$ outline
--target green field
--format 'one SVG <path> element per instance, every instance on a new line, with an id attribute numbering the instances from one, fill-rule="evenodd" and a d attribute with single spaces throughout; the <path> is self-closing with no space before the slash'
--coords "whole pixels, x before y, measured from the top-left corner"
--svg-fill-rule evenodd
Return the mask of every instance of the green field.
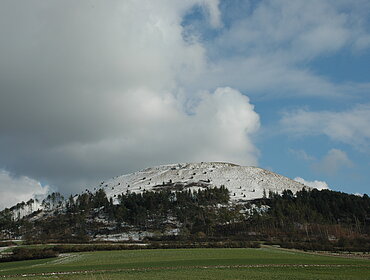
<path id="1" fill-rule="evenodd" d="M 0 264 L 0 279 L 75 279 L 79 280 L 96 279 L 190 279 L 323 279 L 370 279 L 370 260 L 350 259 L 317 255 L 271 248 L 262 248 L 260 249 L 180 249 L 108 251 L 64 254 L 57 258 L 40 260 L 24 261 Z M 64 273 L 66 274 L 50 274 L 54 272 Z"/>

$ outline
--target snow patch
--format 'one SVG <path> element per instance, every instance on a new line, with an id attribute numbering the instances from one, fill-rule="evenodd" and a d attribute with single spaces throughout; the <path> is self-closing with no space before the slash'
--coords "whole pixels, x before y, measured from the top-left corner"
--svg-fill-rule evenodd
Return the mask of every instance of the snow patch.
<path id="1" fill-rule="evenodd" d="M 117 203 L 118 196 L 122 194 L 137 193 L 142 193 L 145 191 L 154 191 L 167 188 L 193 190 L 205 188 L 218 187 L 225 186 L 230 192 L 230 199 L 235 202 L 262 198 L 264 194 L 271 192 L 281 193 L 285 189 L 289 189 L 294 192 L 300 191 L 305 186 L 300 182 L 295 181 L 283 176 L 261 168 L 248 166 L 241 166 L 230 163 L 216 162 L 202 162 L 200 163 L 184 163 L 158 166 L 145 169 L 137 172 L 116 177 L 111 179 L 106 182 L 102 182 L 98 188 L 104 188 L 108 197 L 112 197 Z"/>

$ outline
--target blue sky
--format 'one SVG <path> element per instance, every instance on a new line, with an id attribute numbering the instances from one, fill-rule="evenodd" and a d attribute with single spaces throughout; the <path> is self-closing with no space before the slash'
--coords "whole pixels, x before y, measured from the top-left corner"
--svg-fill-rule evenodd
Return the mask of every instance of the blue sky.
<path id="1" fill-rule="evenodd" d="M 36 195 L 40 196 L 55 190 L 67 195 L 79 192 L 109 178 L 155 165 L 182 162 L 223 161 L 259 166 L 312 185 L 353 193 L 370 193 L 370 0 L 295 0 L 240 0 L 228 1 L 208 0 L 72 1 L 6 0 L 0 2 L 0 152 L 0 209 Z"/>
<path id="2" fill-rule="evenodd" d="M 291 16 L 299 16 L 305 6 L 316 6 L 324 14 L 328 15 L 327 21 L 320 18 L 321 22 L 310 22 L 314 27 L 308 25 L 301 28 L 287 39 L 277 39 L 273 42 L 265 38 L 264 30 L 268 30 L 270 22 L 256 22 L 247 19 L 263 10 L 280 25 L 283 20 L 290 21 L 280 14 L 290 3 L 278 0 L 275 6 L 271 1 L 221 1 L 219 6 L 221 13 L 222 28 L 213 29 L 207 22 L 208 14 L 201 5 L 196 6 L 184 17 L 183 25 L 196 33 L 210 50 L 210 59 L 215 61 L 235 56 L 249 58 L 260 52 L 253 49 L 260 45 L 266 54 L 274 58 L 282 52 L 288 56 L 296 56 L 297 49 L 292 46 L 297 37 L 311 28 L 324 28 L 334 22 L 327 35 L 336 38 L 335 33 L 348 32 L 347 38 L 321 47 L 320 37 L 312 38 L 312 53 L 293 64 L 291 71 L 306 71 L 313 77 L 324 81 L 340 92 L 301 92 L 300 87 L 293 92 L 277 87 L 271 94 L 271 89 L 258 89 L 258 93 L 249 93 L 248 84 L 242 92 L 248 94 L 257 112 L 261 117 L 262 129 L 256 137 L 256 144 L 260 152 L 259 165 L 292 178 L 300 176 L 309 181 L 319 180 L 327 182 L 330 188 L 351 193 L 368 193 L 370 188 L 370 179 L 368 175 L 370 168 L 370 157 L 369 132 L 364 139 L 363 148 L 350 141 L 343 141 L 335 136 L 329 137 L 318 128 L 303 135 L 295 135 L 294 131 L 287 133 L 282 129 L 280 121 L 285 113 L 302 109 L 311 112 L 326 112 L 334 114 L 350 110 L 357 106 L 370 104 L 370 54 L 369 43 L 360 48 L 354 47 L 357 38 L 348 39 L 361 29 L 368 36 L 370 21 L 369 14 L 360 10 L 369 6 L 369 2 L 359 2 L 352 4 L 348 1 L 336 1 L 308 2 L 304 5 L 298 4 Z M 236 53 L 234 47 L 220 47 L 218 41 L 247 21 L 258 30 L 257 42 L 240 43 Z M 332 149 L 347 157 L 340 159 L 333 155 L 333 161 L 338 162 L 335 168 L 324 168 L 325 164 L 333 164 L 325 159 Z M 363 117 L 366 125 L 361 128 L 370 131 L 369 113 L 368 109 Z M 361 22 L 360 27 L 353 22 Z M 336 17 L 343 19 L 336 22 Z M 241 28 L 240 37 L 244 36 Z M 340 115 L 336 121 L 341 122 Z M 362 91 L 357 89 L 363 85 Z M 283 29 L 281 36 L 285 37 Z"/>

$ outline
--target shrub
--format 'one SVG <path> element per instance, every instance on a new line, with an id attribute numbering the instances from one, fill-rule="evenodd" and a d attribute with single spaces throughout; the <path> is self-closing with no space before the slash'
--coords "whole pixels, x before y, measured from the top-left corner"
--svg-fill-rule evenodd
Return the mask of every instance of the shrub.
<path id="1" fill-rule="evenodd" d="M 57 257 L 58 256 L 58 252 L 52 249 L 48 248 L 24 248 L 20 247 L 18 248 L 14 248 L 13 250 L 13 254 L 10 255 L 6 257 L 0 258 L 0 262 L 7 262 L 16 261 L 27 260 L 40 259 Z"/>

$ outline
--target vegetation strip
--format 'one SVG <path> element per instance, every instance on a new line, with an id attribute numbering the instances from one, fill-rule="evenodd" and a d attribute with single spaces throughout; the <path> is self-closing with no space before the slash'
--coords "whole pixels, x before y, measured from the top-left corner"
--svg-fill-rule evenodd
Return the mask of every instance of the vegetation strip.
<path id="1" fill-rule="evenodd" d="M 256 268 L 279 267 L 296 267 L 300 268 L 319 267 L 365 267 L 370 268 L 370 265 L 341 264 L 257 264 L 253 265 L 219 265 L 211 266 L 213 265 L 203 266 L 187 266 L 165 267 L 156 267 L 138 268 L 116 269 L 108 270 L 110 269 L 98 270 L 88 270 L 74 271 L 56 272 L 34 273 L 29 273 L 8 275 L 4 275 L 0 276 L 0 278 L 30 277 L 37 276 L 42 276 L 65 275 L 82 274 L 95 273 L 118 272 L 142 271 L 159 270 L 166 270 L 189 269 L 216 269 L 249 268 Z"/>
<path id="2" fill-rule="evenodd" d="M 245 245 L 232 245 L 232 247 L 251 247 L 252 242 L 263 242 L 267 245 L 278 245 L 285 248 L 293 248 L 302 250 L 370 252 L 370 197 L 366 195 L 361 197 L 327 190 L 301 190 L 294 194 L 291 190 L 284 190 L 281 194 L 265 191 L 261 199 L 234 201 L 235 192 L 231 193 L 223 186 L 203 189 L 203 182 L 191 184 L 191 188 L 199 188 L 192 191 L 188 189 L 177 188 L 175 183 L 165 183 L 153 191 L 147 191 L 139 193 L 118 193 L 114 199 L 107 196 L 104 189 L 99 189 L 95 193 L 87 192 L 66 200 L 59 194 L 53 193 L 42 202 L 44 208 L 27 216 L 15 215 L 30 203 L 26 202 L 0 212 L 0 228 L 7 233 L 6 238 L 22 238 L 25 245 L 44 243 L 86 243 L 108 241 L 141 241 L 146 243 L 157 242 L 179 242 L 181 247 L 188 242 L 250 242 Z M 12 240 L 1 242 L 0 246 L 14 245 Z M 239 186 L 239 191 L 243 191 L 243 186 Z M 0 232 L 0 239 L 5 236 Z"/>

